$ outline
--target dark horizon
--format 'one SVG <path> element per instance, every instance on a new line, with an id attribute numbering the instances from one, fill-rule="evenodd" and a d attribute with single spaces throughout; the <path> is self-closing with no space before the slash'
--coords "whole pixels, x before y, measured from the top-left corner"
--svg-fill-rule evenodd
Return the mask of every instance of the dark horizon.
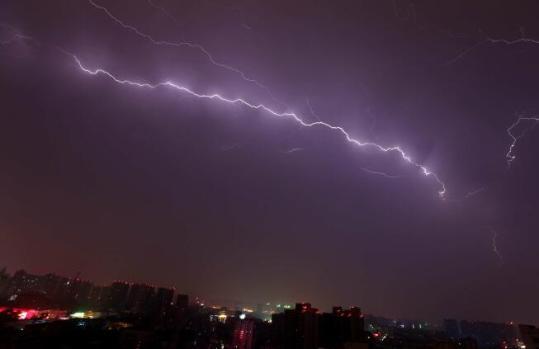
<path id="1" fill-rule="evenodd" d="M 81 272 L 81 277 L 101 283 L 117 279 L 167 285 L 210 299 L 310 301 L 325 310 L 337 304 L 360 305 L 366 312 L 400 318 L 435 319 L 452 318 L 539 324 L 538 185 L 539 65 L 539 5 L 532 1 L 431 1 L 247 2 L 64 0 L 47 1 L 9 0 L 0 3 L 0 86 L 2 105 L 0 136 L 0 265 L 40 274 L 52 271 L 68 276 Z"/>

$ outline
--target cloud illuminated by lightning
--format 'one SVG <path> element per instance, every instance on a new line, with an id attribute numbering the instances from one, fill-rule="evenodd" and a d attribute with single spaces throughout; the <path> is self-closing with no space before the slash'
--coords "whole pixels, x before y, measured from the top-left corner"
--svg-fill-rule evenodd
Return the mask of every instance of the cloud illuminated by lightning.
<path id="1" fill-rule="evenodd" d="M 527 128 L 519 135 L 515 136 L 513 133 L 513 129 L 519 125 L 523 121 L 529 121 L 534 122 L 535 126 L 539 121 L 539 117 L 533 116 L 535 117 L 524 116 L 520 116 L 514 123 L 509 126 L 507 130 L 507 134 L 511 137 L 512 141 L 505 156 L 506 157 L 508 166 L 510 167 L 512 162 L 516 159 L 516 155 L 514 155 L 513 151 L 517 144 L 518 140 L 522 138 L 531 127 Z"/>
<path id="2" fill-rule="evenodd" d="M 91 0 L 87 0 L 90 5 L 106 14 L 109 18 L 122 27 L 134 33 L 140 37 L 147 40 L 153 44 L 160 46 L 179 47 L 189 47 L 197 50 L 205 56 L 212 65 L 234 73 L 240 76 L 245 81 L 253 84 L 264 90 L 272 99 L 272 100 L 280 105 L 284 104 L 276 99 L 268 87 L 248 75 L 238 68 L 232 66 L 218 61 L 205 47 L 200 44 L 188 41 L 168 41 L 156 39 L 151 35 L 142 31 L 136 27 L 125 22 L 116 16 L 107 8 Z M 166 14 L 167 17 L 172 18 L 177 24 L 177 20 L 167 11 L 161 6 L 155 4 L 149 0 L 148 3 L 155 8 Z"/>
<path id="3" fill-rule="evenodd" d="M 425 166 L 416 162 L 399 146 L 392 146 L 386 147 L 376 143 L 370 142 L 363 142 L 352 137 L 343 127 L 330 124 L 322 121 L 308 122 L 303 120 L 298 114 L 291 112 L 278 112 L 262 104 L 254 104 L 242 98 L 228 98 L 216 93 L 210 94 L 200 93 L 182 85 L 168 80 L 156 83 L 152 83 L 129 80 L 116 77 L 113 73 L 101 68 L 96 68 L 92 69 L 85 66 L 77 56 L 70 54 L 82 72 L 95 76 L 100 75 L 107 77 L 116 83 L 141 88 L 155 89 L 161 87 L 166 87 L 191 96 L 196 98 L 210 100 L 227 104 L 240 105 L 255 110 L 262 111 L 270 116 L 289 119 L 303 127 L 309 128 L 314 127 L 323 128 L 337 132 L 343 136 L 346 141 L 358 147 L 365 148 L 372 148 L 378 151 L 386 153 L 397 153 L 403 160 L 419 169 L 422 174 L 426 177 L 432 178 L 439 186 L 438 193 L 441 198 L 445 198 L 446 190 L 446 184 L 440 179 L 438 175 Z"/>

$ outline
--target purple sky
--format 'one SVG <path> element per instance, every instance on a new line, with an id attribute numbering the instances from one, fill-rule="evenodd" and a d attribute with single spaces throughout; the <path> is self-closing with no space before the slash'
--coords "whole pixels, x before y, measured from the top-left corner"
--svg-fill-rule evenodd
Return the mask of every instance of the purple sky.
<path id="1" fill-rule="evenodd" d="M 532 121 L 520 124 L 513 133 L 524 134 L 513 151 L 517 157 L 508 169 L 505 156 L 512 139 L 505 131 L 522 114 L 539 116 L 539 42 L 493 43 L 488 38 L 518 39 L 521 35 L 539 39 L 539 6 L 528 0 L 515 5 L 507 1 L 271 1 L 152 1 L 95 1 L 120 19 L 159 41 L 200 43 L 217 62 L 236 68 L 266 87 L 247 81 L 236 72 L 211 63 L 196 47 L 156 44 L 113 21 L 106 13 L 84 0 L 7 0 L 0 3 L 0 89 L 1 95 L 0 160 L 0 265 L 42 273 L 52 271 L 107 283 L 116 278 L 176 286 L 178 290 L 205 297 L 261 301 L 309 301 L 325 309 L 334 304 L 359 305 L 367 312 L 391 316 L 434 319 L 446 317 L 538 323 L 539 265 L 538 164 L 539 134 Z M 294 121 L 236 105 L 195 98 L 169 88 L 144 89 L 117 84 L 107 77 L 85 74 L 63 49 L 73 53 L 90 69 L 103 68 L 120 78 L 153 83 L 170 80 L 201 93 L 215 93 L 299 114 L 307 122 L 321 121 L 344 127 L 353 138 L 386 146 L 399 145 L 415 161 L 435 172 L 448 187 L 445 201 L 437 196 L 438 184 L 398 155 L 350 145 L 339 133 L 322 127 L 303 128 Z M 12 40 L 17 32 L 34 38 Z"/>

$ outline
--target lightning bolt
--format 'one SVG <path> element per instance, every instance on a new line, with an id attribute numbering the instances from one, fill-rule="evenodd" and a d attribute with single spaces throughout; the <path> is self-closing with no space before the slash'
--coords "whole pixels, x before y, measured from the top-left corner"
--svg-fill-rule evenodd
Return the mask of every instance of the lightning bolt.
<path id="1" fill-rule="evenodd" d="M 471 46 L 461 51 L 457 56 L 446 62 L 446 66 L 452 64 L 461 59 L 469 53 L 474 50 L 478 47 L 486 43 L 495 44 L 513 45 L 518 44 L 539 44 L 539 40 L 528 37 L 525 36 L 524 28 L 521 28 L 520 32 L 522 36 L 516 39 L 510 39 L 496 38 L 488 36 L 483 34 L 483 38 L 478 41 Z"/>
<path id="2" fill-rule="evenodd" d="M 168 80 L 155 83 L 142 82 L 119 78 L 112 73 L 102 68 L 87 68 L 76 55 L 63 51 L 71 56 L 81 71 L 92 76 L 103 76 L 108 78 L 117 84 L 130 86 L 138 88 L 156 89 L 162 87 L 173 89 L 180 93 L 189 95 L 195 98 L 209 100 L 226 104 L 243 106 L 253 110 L 258 110 L 263 112 L 270 116 L 275 117 L 288 119 L 305 128 L 322 128 L 337 132 L 349 143 L 360 148 L 371 148 L 384 153 L 395 153 L 401 157 L 404 161 L 417 168 L 426 177 L 432 178 L 439 185 L 438 194 L 444 200 L 447 191 L 445 183 L 440 179 L 438 175 L 425 166 L 416 162 L 399 146 L 392 146 L 386 147 L 376 143 L 361 141 L 352 137 L 343 127 L 335 125 L 322 121 L 306 122 L 302 117 L 295 113 L 291 112 L 279 112 L 272 109 L 263 104 L 255 104 L 241 98 L 229 98 L 216 93 L 210 94 L 200 93 L 182 85 Z"/>
<path id="3" fill-rule="evenodd" d="M 24 36 L 17 33 L 14 33 L 12 37 L 5 40 L 0 40 L 0 45 L 8 45 L 18 41 L 31 38 Z"/>
<path id="4" fill-rule="evenodd" d="M 393 175 L 380 171 L 373 170 L 368 168 L 361 168 L 361 170 L 369 174 L 380 176 L 390 179 L 394 179 L 401 178 L 401 176 Z M 316 118 L 317 121 L 321 121 L 320 117 L 318 115 L 314 110 L 309 98 L 307 96 L 306 101 L 306 103 L 308 107 L 309 111 L 312 116 Z M 373 129 L 375 125 L 375 121 L 371 124 L 370 133 L 372 134 Z M 296 148 L 292 149 L 293 150 Z"/>
<path id="5" fill-rule="evenodd" d="M 306 103 L 308 107 L 310 114 L 318 121 L 320 121 L 321 120 L 319 116 L 318 116 L 314 110 L 314 109 L 311 103 L 309 98 L 307 96 L 306 101 Z"/>
<path id="6" fill-rule="evenodd" d="M 232 105 L 239 105 L 254 110 L 261 111 L 273 117 L 284 118 L 293 121 L 301 127 L 310 128 L 322 128 L 339 133 L 348 143 L 361 148 L 372 148 L 380 152 L 387 153 L 396 153 L 404 161 L 418 169 L 423 176 L 431 178 L 436 182 L 439 188 L 437 192 L 440 198 L 445 199 L 447 191 L 445 183 L 441 180 L 439 176 L 424 165 L 415 161 L 399 146 L 385 146 L 372 142 L 361 141 L 352 137 L 343 127 L 325 122 L 320 120 L 312 122 L 305 121 L 300 115 L 293 112 L 278 112 L 263 104 L 258 104 L 252 103 L 242 98 L 229 98 L 216 93 L 210 94 L 200 93 L 193 90 L 180 84 L 175 83 L 169 80 L 155 83 L 151 83 L 118 78 L 112 73 L 102 68 L 96 68 L 92 69 L 85 66 L 82 62 L 76 55 L 65 50 L 58 46 L 49 45 L 72 58 L 80 70 L 85 73 L 93 76 L 97 76 L 101 75 L 107 77 L 117 84 L 140 88 L 156 89 L 162 87 L 173 89 L 180 93 L 189 95 L 196 98 L 214 101 Z M 20 34 L 17 39 L 21 39 L 25 40 L 30 39 L 35 41 L 35 38 Z"/>
<path id="7" fill-rule="evenodd" d="M 445 65 L 451 65 L 460 60 L 465 56 L 478 47 L 485 43 L 485 40 L 483 40 L 475 43 L 471 46 L 461 51 L 454 57 L 450 60 L 445 63 Z"/>
<path id="8" fill-rule="evenodd" d="M 291 154 L 296 152 L 303 151 L 304 149 L 300 147 L 294 147 L 296 148 L 292 148 L 284 152 L 287 154 Z"/>
<path id="9" fill-rule="evenodd" d="M 491 230 L 492 234 L 491 245 L 493 253 L 497 256 L 500 265 L 504 265 L 504 261 L 503 257 L 499 251 L 497 245 L 497 237 L 498 235 L 496 231 L 495 230 Z"/>
<path id="10" fill-rule="evenodd" d="M 361 168 L 361 170 L 367 173 L 380 176 L 391 179 L 396 179 L 401 178 L 401 176 L 395 175 L 391 175 L 381 171 L 378 171 L 367 168 Z"/>
<path id="11" fill-rule="evenodd" d="M 477 47 L 485 43 L 510 45 L 521 44 L 539 44 L 539 40 L 527 37 L 525 35 L 524 29 L 520 28 L 521 37 L 513 40 L 496 38 L 486 36 L 483 40 L 476 43 L 472 46 L 462 52 L 450 61 L 447 64 L 451 64 L 462 58 L 464 56 Z M 513 134 L 513 129 L 519 125 L 522 121 L 534 122 L 534 127 L 539 121 L 539 117 L 535 116 L 519 116 L 517 120 L 506 129 L 506 132 L 512 140 L 505 155 L 508 168 L 516 158 L 513 152 L 518 142 L 533 126 L 525 129 L 518 135 Z"/>
<path id="12" fill-rule="evenodd" d="M 508 167 L 510 167 L 512 163 L 516 158 L 516 155 L 513 154 L 513 151 L 517 144 L 519 139 L 525 136 L 525 135 L 532 127 L 526 128 L 520 135 L 516 136 L 513 133 L 513 129 L 519 125 L 523 121 L 530 121 L 534 122 L 534 126 L 539 121 L 539 117 L 521 116 L 512 124 L 508 127 L 506 131 L 509 136 L 512 140 L 512 141 L 505 156 L 506 158 Z"/>
<path id="13" fill-rule="evenodd" d="M 23 34 L 13 27 L 9 25 L 4 23 L 0 23 L 0 27 L 9 29 L 8 30 L 9 32 L 8 36 L 10 36 L 4 40 L 0 40 L 0 45 L 8 45 L 21 40 L 32 40 L 32 38 L 28 36 Z"/>
<path id="14" fill-rule="evenodd" d="M 125 22 L 116 16 L 107 8 L 91 0 L 87 0 L 90 5 L 106 14 L 108 17 L 123 28 L 132 32 L 142 38 L 147 40 L 153 44 L 158 46 L 181 47 L 188 47 L 197 50 L 206 57 L 211 64 L 215 66 L 239 75 L 246 82 L 251 83 L 262 89 L 271 97 L 273 101 L 282 106 L 285 105 L 277 99 L 271 92 L 268 87 L 253 78 L 249 76 L 241 70 L 237 68 L 219 61 L 203 46 L 197 43 L 186 41 L 181 41 L 175 42 L 156 39 L 149 34 L 142 31 L 136 27 Z M 171 14 L 162 7 L 157 5 L 150 0 L 147 0 L 149 4 L 154 7 L 165 13 L 169 18 L 173 18 L 176 23 L 178 22 Z"/>
<path id="15" fill-rule="evenodd" d="M 519 38 L 512 40 L 487 37 L 486 40 L 487 41 L 494 44 L 498 44 L 499 43 L 507 45 L 512 45 L 522 43 L 528 43 L 539 44 L 539 40 L 534 39 L 532 38 L 526 37 L 525 30 L 523 27 L 520 27 L 520 38 Z"/>
<path id="16" fill-rule="evenodd" d="M 516 158 L 516 155 L 514 155 L 513 151 L 517 144 L 519 139 L 525 136 L 525 134 L 529 131 L 531 127 L 525 129 L 520 135 L 516 136 L 513 133 L 513 129 L 518 126 L 521 122 L 526 121 L 530 121 L 534 122 L 534 127 L 538 121 L 539 123 L 539 117 L 535 116 L 519 116 L 515 122 L 508 127 L 506 131 L 512 141 L 505 155 L 508 167 L 510 167 L 512 163 Z M 526 37 L 524 29 L 521 27 L 520 29 L 521 37 L 513 40 L 496 38 L 489 37 L 487 36 L 484 41 L 493 44 L 499 44 L 512 45 L 525 43 L 534 44 L 539 44 L 539 40 L 527 37 Z M 474 45 L 470 50 L 476 47 Z"/>
<path id="17" fill-rule="evenodd" d="M 512 45 L 522 43 L 528 43 L 539 44 L 539 40 L 530 38 L 526 38 L 524 37 L 512 40 L 491 38 L 490 37 L 485 40 L 487 41 L 494 44 L 500 43 L 508 45 Z"/>
<path id="18" fill-rule="evenodd" d="M 464 199 L 467 199 L 487 190 L 487 188 L 485 187 L 481 187 L 479 188 L 478 188 L 469 192 L 464 195 Z"/>
<path id="19" fill-rule="evenodd" d="M 147 0 L 147 2 L 148 4 L 161 12 L 167 17 L 177 24 L 179 24 L 177 19 L 168 11 L 167 12 L 166 8 L 153 2 L 152 0 Z"/>

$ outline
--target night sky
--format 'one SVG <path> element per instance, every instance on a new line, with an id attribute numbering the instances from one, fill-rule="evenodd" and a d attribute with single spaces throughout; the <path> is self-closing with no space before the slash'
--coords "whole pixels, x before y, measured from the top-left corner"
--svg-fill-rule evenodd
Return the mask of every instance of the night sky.
<path id="1" fill-rule="evenodd" d="M 539 131 L 534 120 L 522 121 L 512 131 L 523 136 L 513 149 L 514 160 L 508 168 L 506 154 L 512 141 L 505 130 L 521 116 L 539 115 L 539 41 L 493 42 L 489 39 L 539 39 L 539 4 L 534 1 L 318 1 L 94 0 L 132 28 L 124 27 L 86 0 L 3 0 L 0 4 L 0 266 L 38 273 L 54 272 L 102 282 L 118 279 L 149 282 L 210 299 L 256 301 L 308 301 L 327 310 L 333 304 L 360 305 L 366 313 L 411 318 L 441 319 L 445 317 L 539 323 L 539 185 Z M 103 74 L 95 76 L 81 70 L 72 54 L 89 70 L 104 69 L 121 79 L 152 83 L 171 81 L 196 91 L 263 104 L 278 112 L 293 111 L 306 122 L 322 121 L 343 127 L 353 138 L 386 146 L 400 146 L 416 163 L 424 165 L 445 183 L 447 192 L 441 199 L 437 181 L 395 153 L 349 144 L 340 132 L 322 127 L 304 127 L 293 120 L 239 105 L 198 98 L 167 87 L 151 89 L 118 84 Z M 171 42 L 201 44 L 212 60 L 197 46 L 175 45 Z"/>

